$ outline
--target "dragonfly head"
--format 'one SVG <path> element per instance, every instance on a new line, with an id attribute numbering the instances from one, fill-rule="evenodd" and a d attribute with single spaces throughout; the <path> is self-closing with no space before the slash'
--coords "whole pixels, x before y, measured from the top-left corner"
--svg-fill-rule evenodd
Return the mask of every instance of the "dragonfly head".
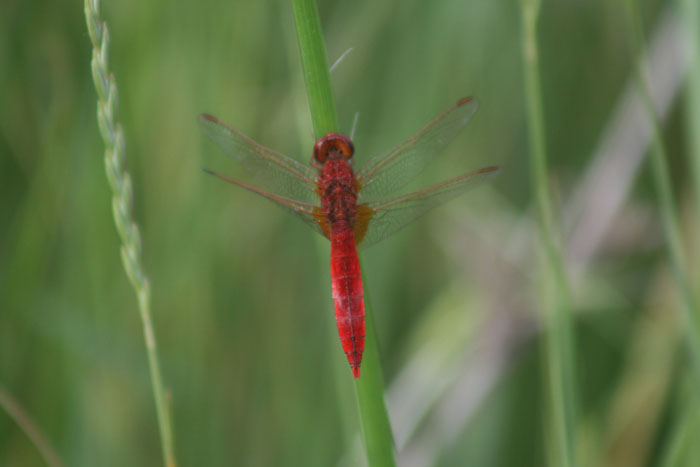
<path id="1" fill-rule="evenodd" d="M 345 135 L 334 133 L 329 133 L 317 141 L 314 147 L 311 165 L 319 169 L 324 165 L 327 160 L 342 159 L 350 161 L 354 153 L 354 146 L 351 140 Z"/>

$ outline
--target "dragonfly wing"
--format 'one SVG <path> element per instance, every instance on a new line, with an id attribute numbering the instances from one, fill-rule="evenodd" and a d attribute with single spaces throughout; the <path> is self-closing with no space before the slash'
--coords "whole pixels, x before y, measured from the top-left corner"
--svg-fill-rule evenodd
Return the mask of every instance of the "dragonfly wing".
<path id="1" fill-rule="evenodd" d="M 199 120 L 203 131 L 227 153 L 243 167 L 266 188 L 284 197 L 297 199 L 307 202 L 313 202 L 318 200 L 315 183 L 316 173 L 313 169 L 285 155 L 264 147 L 242 133 L 220 121 L 215 117 L 203 113 Z"/>
<path id="2" fill-rule="evenodd" d="M 328 238 L 330 233 L 328 221 L 325 215 L 320 207 L 315 205 L 284 197 L 271 193 L 266 192 L 243 182 L 225 176 L 209 170 L 204 170 L 208 173 L 230 183 L 237 185 L 263 197 L 273 202 L 279 206 L 295 215 L 315 230 Z"/>
<path id="3" fill-rule="evenodd" d="M 472 97 L 468 97 L 460 100 L 441 113 L 417 133 L 381 154 L 370 159 L 357 173 L 360 199 L 375 199 L 392 193 L 403 186 L 420 173 L 459 133 L 478 109 L 478 100 Z"/>
<path id="4" fill-rule="evenodd" d="M 356 237 L 361 248 L 365 248 L 391 235 L 417 219 L 433 208 L 464 193 L 495 175 L 501 170 L 497 167 L 488 167 L 453 178 L 420 190 L 359 205 L 355 225 Z"/>

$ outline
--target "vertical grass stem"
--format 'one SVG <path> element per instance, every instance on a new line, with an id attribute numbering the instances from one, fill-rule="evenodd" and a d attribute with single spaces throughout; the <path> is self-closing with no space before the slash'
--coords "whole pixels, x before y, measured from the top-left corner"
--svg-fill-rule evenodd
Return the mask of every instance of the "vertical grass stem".
<path id="1" fill-rule="evenodd" d="M 524 66 L 525 93 L 530 149 L 530 175 L 538 212 L 541 300 L 547 311 L 546 316 L 547 324 L 545 352 L 548 370 L 557 465 L 568 466 L 575 465 L 576 389 L 575 380 L 575 363 L 570 298 L 561 248 L 554 225 L 551 198 L 548 185 L 544 116 L 543 118 L 537 39 L 537 28 L 540 6 L 539 0 L 520 0 L 522 41 Z"/>
<path id="2" fill-rule="evenodd" d="M 371 308 L 368 299 L 369 294 L 365 292 L 366 332 L 366 346 L 362 366 L 362 377 L 355 380 L 356 396 L 361 423 L 365 450 L 369 465 L 373 467 L 395 466 L 393 438 L 384 397 L 384 389 Z M 317 7 L 314 0 L 292 0 L 300 53 L 311 113 L 314 131 L 317 137 L 339 130 L 331 86 L 329 70 Z"/>
<path id="3" fill-rule="evenodd" d="M 121 256 L 126 273 L 137 295 L 139 310 L 143 328 L 160 435 L 164 465 L 168 467 L 176 467 L 172 424 L 166 396 L 162 381 L 155 335 L 152 322 L 150 306 L 150 286 L 141 264 L 141 238 L 131 210 L 133 193 L 130 176 L 124 168 L 125 146 L 123 131 L 117 119 L 117 109 L 118 99 L 116 82 L 109 68 L 109 33 L 106 23 L 102 20 L 99 9 L 99 0 L 85 0 L 84 7 L 88 31 L 93 46 L 92 73 L 98 97 L 97 112 L 100 131 L 105 144 L 105 161 L 107 178 L 113 194 L 113 213 L 116 227 L 122 241 Z"/>
<path id="4" fill-rule="evenodd" d="M 318 11 L 315 0 L 292 0 L 301 60 L 310 108 L 311 115 L 315 137 L 319 138 L 330 132 L 338 132 L 337 116 L 330 81 L 330 77 L 325 45 L 323 38 Z"/>
<path id="5" fill-rule="evenodd" d="M 686 93 L 685 97 L 688 141 L 690 162 L 693 180 L 697 216 L 700 220 L 700 131 L 697 130 L 700 126 L 700 3 L 696 0 L 680 0 L 683 19 L 685 23 L 687 51 L 689 66 L 686 84 Z"/>
<path id="6" fill-rule="evenodd" d="M 635 71 L 642 100 L 652 128 L 651 165 L 653 179 L 659 202 L 659 208 L 668 251 L 675 282 L 678 287 L 688 326 L 686 326 L 689 346 L 694 368 L 696 382 L 700 385 L 700 326 L 696 301 L 689 280 L 678 215 L 674 198 L 668 163 L 668 157 L 659 119 L 653 103 L 646 73 L 646 63 L 644 51 L 644 36 L 637 6 L 635 0 L 626 0 L 627 18 L 632 51 L 635 55 Z"/>

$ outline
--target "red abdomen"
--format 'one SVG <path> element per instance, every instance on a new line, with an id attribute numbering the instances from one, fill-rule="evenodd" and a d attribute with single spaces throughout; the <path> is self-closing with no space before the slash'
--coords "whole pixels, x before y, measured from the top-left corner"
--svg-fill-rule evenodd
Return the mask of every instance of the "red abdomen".
<path id="1" fill-rule="evenodd" d="M 331 225 L 331 268 L 332 290 L 335 308 L 336 319 L 341 343 L 355 378 L 360 377 L 360 366 L 364 349 L 365 335 L 365 318 L 362 280 L 353 229 L 348 222 L 341 220 Z"/>

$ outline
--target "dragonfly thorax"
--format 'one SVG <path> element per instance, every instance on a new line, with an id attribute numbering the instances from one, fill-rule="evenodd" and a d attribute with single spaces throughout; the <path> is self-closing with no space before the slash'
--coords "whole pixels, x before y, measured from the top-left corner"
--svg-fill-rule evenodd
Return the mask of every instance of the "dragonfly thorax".
<path id="1" fill-rule="evenodd" d="M 340 159 L 350 160 L 354 153 L 354 146 L 351 140 L 345 135 L 334 133 L 329 133 L 317 141 L 314 147 L 313 155 L 310 164 L 319 169 L 324 165 L 327 160 Z"/>

